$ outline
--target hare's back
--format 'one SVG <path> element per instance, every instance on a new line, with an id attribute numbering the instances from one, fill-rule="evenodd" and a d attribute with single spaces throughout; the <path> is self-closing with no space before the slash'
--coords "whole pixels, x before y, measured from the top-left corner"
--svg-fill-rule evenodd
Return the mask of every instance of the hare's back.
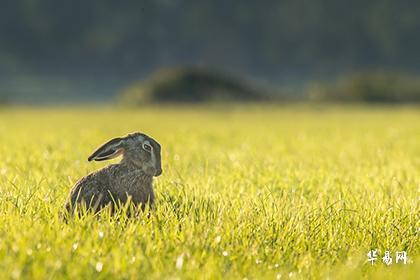
<path id="1" fill-rule="evenodd" d="M 101 172 L 101 169 L 100 171 L 92 173 L 84 177 L 77 182 L 72 189 L 69 197 L 66 204 L 66 209 L 77 204 L 83 203 L 89 208 L 95 206 L 100 208 L 110 202 L 109 192 L 107 190 L 109 183 L 105 172 Z"/>

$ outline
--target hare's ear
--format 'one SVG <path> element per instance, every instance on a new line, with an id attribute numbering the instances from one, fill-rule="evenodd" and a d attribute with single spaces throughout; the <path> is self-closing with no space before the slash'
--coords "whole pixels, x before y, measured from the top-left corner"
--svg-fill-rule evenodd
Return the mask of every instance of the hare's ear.
<path id="1" fill-rule="evenodd" d="M 100 146 L 88 159 L 88 161 L 93 161 L 91 160 L 100 161 L 111 159 L 116 157 L 122 154 L 123 153 L 123 149 L 122 145 L 124 140 L 123 138 L 115 138 Z"/>

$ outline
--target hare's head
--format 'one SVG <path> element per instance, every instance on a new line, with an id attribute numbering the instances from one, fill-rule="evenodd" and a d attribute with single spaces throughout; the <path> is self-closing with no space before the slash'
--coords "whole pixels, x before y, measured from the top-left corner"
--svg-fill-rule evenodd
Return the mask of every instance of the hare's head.
<path id="1" fill-rule="evenodd" d="M 88 158 L 89 162 L 93 160 L 100 161 L 111 159 L 123 154 L 123 162 L 137 167 L 143 170 L 147 174 L 154 176 L 158 176 L 162 173 L 161 162 L 161 147 L 159 143 L 152 138 L 142 133 L 136 132 L 120 138 L 114 138 L 101 146 Z"/>

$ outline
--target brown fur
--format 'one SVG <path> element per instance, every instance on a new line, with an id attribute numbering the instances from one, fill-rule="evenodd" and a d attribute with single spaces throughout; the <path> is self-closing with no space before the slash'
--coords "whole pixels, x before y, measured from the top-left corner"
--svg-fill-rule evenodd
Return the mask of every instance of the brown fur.
<path id="1" fill-rule="evenodd" d="M 153 206 L 155 198 L 153 187 L 153 176 L 159 176 L 161 173 L 160 146 L 155 140 L 146 135 L 139 133 L 133 133 L 124 138 L 116 138 L 106 143 L 91 155 L 88 160 L 100 160 L 109 159 L 123 153 L 123 158 L 120 163 L 107 166 L 84 177 L 75 184 L 66 202 L 65 207 L 69 213 L 73 213 L 75 207 L 85 207 L 90 211 L 96 212 L 109 205 L 113 209 L 120 204 L 126 204 L 129 199 L 136 208 L 140 206 L 143 210 L 148 203 Z M 152 153 L 143 148 L 144 143 L 149 143 L 152 148 Z"/>

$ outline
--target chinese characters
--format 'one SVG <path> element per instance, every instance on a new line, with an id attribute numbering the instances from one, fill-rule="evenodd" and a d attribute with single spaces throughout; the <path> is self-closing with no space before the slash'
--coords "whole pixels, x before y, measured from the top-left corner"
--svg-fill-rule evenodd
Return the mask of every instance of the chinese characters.
<path id="1" fill-rule="evenodd" d="M 408 257 L 406 251 L 397 251 L 395 254 L 395 264 L 401 263 L 406 264 L 407 264 Z M 372 249 L 374 250 L 369 251 L 367 255 L 368 257 L 368 262 L 370 262 L 372 266 L 378 259 L 378 250 L 376 249 Z M 390 266 L 393 262 L 393 257 L 391 252 L 389 251 L 385 251 L 382 260 L 385 265 Z"/>

